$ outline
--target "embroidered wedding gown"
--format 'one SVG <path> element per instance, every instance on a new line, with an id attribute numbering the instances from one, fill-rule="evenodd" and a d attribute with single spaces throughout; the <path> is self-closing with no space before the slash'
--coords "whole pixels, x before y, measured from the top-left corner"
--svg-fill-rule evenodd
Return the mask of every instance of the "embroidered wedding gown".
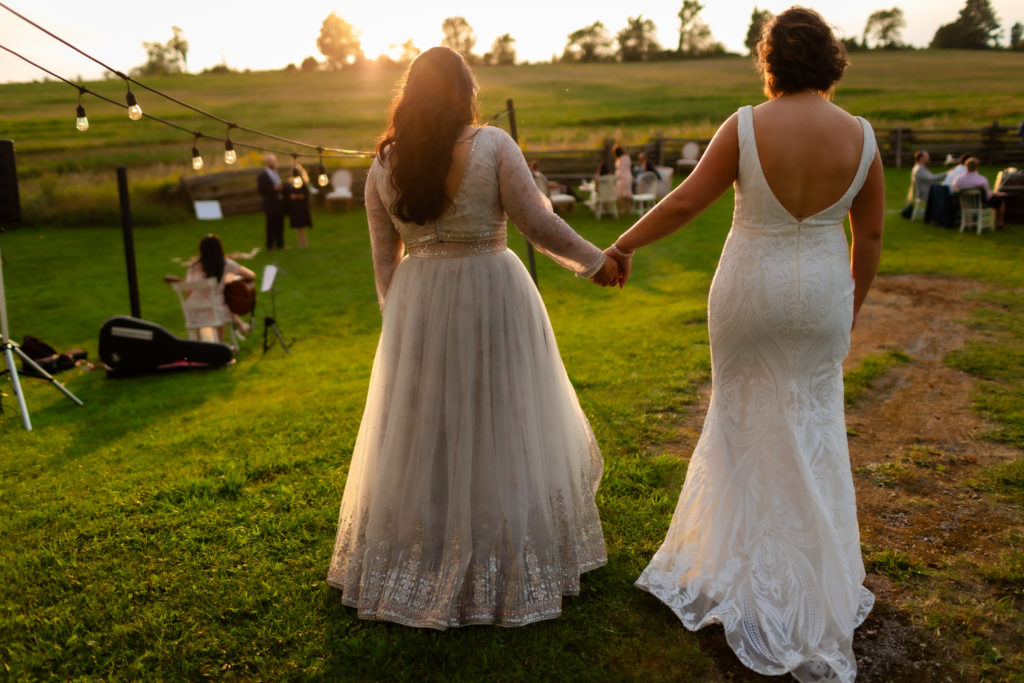
<path id="1" fill-rule="evenodd" d="M 365 192 L 379 299 L 383 316 L 381 334 L 343 497 L 328 583 L 342 590 L 344 603 L 358 608 L 359 617 L 439 629 L 470 624 L 517 626 L 559 615 L 562 595 L 579 593 L 579 574 L 606 563 L 605 547 L 594 498 L 603 467 L 599 449 L 564 368 L 543 302 L 520 260 L 506 246 L 506 214 L 536 247 L 580 275 L 591 276 L 604 262 L 602 251 L 577 235 L 546 207 L 519 148 L 503 130 L 485 127 L 476 131 L 464 175 L 451 207 L 438 221 L 421 225 L 402 222 L 389 211 L 395 199 L 386 159 L 372 165 Z"/>
<path id="2" fill-rule="evenodd" d="M 841 681 L 853 681 L 856 671 L 851 635 L 873 606 L 874 596 L 866 589 L 845 429 L 842 362 L 849 348 L 854 286 L 842 223 L 864 182 L 876 149 L 871 126 L 862 118 L 863 148 L 858 170 L 844 196 L 833 205 L 801 221 L 789 214 L 771 192 L 760 166 L 750 107 L 743 107 L 738 115 L 739 163 L 733 222 L 710 291 L 708 308 L 712 366 L 712 394 L 708 411 L 666 539 L 635 584 L 667 604 L 691 631 L 713 623 L 722 623 L 730 646 L 745 665 L 763 674 L 791 673 L 804 682 L 836 674 Z"/>

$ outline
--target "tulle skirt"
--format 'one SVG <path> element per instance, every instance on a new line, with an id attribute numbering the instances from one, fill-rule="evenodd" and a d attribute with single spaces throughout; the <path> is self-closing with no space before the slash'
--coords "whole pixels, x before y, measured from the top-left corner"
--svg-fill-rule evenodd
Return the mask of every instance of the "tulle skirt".
<path id="1" fill-rule="evenodd" d="M 440 629 L 471 624 L 517 626 L 558 616 L 563 595 L 578 594 L 580 574 L 606 563 L 606 553 L 594 497 L 603 469 L 600 451 L 563 366 L 543 302 L 519 259 L 509 250 L 452 258 L 407 257 L 396 271 L 388 296 L 366 403 L 343 496 L 328 583 L 342 590 L 343 603 L 357 608 L 360 617 Z"/>

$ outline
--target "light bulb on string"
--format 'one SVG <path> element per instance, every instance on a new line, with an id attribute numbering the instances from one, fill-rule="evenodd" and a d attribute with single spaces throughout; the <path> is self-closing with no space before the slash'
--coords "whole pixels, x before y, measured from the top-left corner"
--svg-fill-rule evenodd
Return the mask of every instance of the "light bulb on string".
<path id="1" fill-rule="evenodd" d="M 76 129 L 83 132 L 88 130 L 89 126 L 89 122 L 83 105 L 79 104 L 76 111 Z"/>
<path id="2" fill-rule="evenodd" d="M 134 94 L 130 90 L 130 85 L 126 95 L 126 102 L 128 106 L 128 115 L 131 120 L 140 120 L 143 115 L 142 108 L 138 103 Z"/>
<path id="3" fill-rule="evenodd" d="M 237 155 L 232 142 L 229 137 L 225 143 L 224 162 L 229 165 L 236 163 L 237 159 Z"/>
<path id="4" fill-rule="evenodd" d="M 322 161 L 322 156 L 323 148 L 318 146 L 319 157 L 318 170 L 318 177 L 317 182 L 320 187 L 325 187 L 329 184 L 329 179 Z"/>
<path id="5" fill-rule="evenodd" d="M 296 189 L 301 189 L 303 182 L 302 176 L 299 168 L 297 164 L 297 156 L 293 154 L 293 163 L 291 173 L 291 184 Z"/>
<path id="6" fill-rule="evenodd" d="M 204 167 L 204 162 L 198 150 L 197 145 L 198 140 L 202 135 L 202 133 L 194 133 L 194 140 L 192 150 L 192 166 L 194 170 L 199 171 Z"/>
<path id="7" fill-rule="evenodd" d="M 83 105 L 82 104 L 82 97 L 85 92 L 84 87 L 78 86 L 79 94 L 78 103 L 76 111 L 76 129 L 82 132 L 87 131 L 89 127 L 89 122 Z"/>

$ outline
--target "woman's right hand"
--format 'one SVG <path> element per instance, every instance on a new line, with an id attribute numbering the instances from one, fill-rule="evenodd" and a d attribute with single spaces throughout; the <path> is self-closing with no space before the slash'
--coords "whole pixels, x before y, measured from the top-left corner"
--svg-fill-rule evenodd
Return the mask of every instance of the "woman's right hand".
<path id="1" fill-rule="evenodd" d="M 604 263 L 601 268 L 591 278 L 592 282 L 603 287 L 612 286 L 620 282 L 621 278 L 620 267 L 617 261 L 606 254 Z"/>
<path id="2" fill-rule="evenodd" d="M 627 253 L 622 251 L 613 244 L 604 251 L 607 257 L 612 259 L 617 263 L 619 272 L 618 285 L 621 289 L 625 285 L 631 271 L 632 253 Z"/>

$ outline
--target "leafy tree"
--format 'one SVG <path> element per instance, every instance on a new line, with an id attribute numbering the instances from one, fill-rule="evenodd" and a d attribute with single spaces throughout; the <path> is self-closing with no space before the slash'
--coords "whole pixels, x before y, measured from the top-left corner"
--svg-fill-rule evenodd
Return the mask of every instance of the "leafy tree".
<path id="1" fill-rule="evenodd" d="M 318 50 L 324 55 L 329 66 L 333 69 L 337 70 L 353 64 L 362 58 L 363 54 L 359 37 L 359 30 L 332 11 L 322 24 L 317 42 Z"/>
<path id="2" fill-rule="evenodd" d="M 1024 25 L 1017 21 L 1012 27 L 1010 33 L 1010 40 L 1009 47 L 1014 50 L 1019 50 L 1024 49 Z"/>
<path id="3" fill-rule="evenodd" d="M 477 40 L 475 33 L 466 19 L 460 16 L 445 18 L 442 27 L 444 37 L 441 44 L 461 54 L 470 64 L 474 61 L 472 50 Z"/>
<path id="4" fill-rule="evenodd" d="M 495 39 L 490 51 L 485 57 L 485 62 L 496 65 L 511 65 L 515 63 L 516 59 L 516 52 L 513 44 L 515 41 L 508 32 Z"/>
<path id="5" fill-rule="evenodd" d="M 753 55 L 760 38 L 764 27 L 774 16 L 772 12 L 768 9 L 760 10 L 755 6 L 751 16 L 751 21 L 744 44 Z"/>
<path id="6" fill-rule="evenodd" d="M 940 26 L 937 30 L 930 44 L 930 48 L 975 49 L 983 49 L 998 46 L 1000 32 L 1000 24 L 992 8 L 989 0 L 967 0 L 956 21 Z"/>
<path id="7" fill-rule="evenodd" d="M 656 28 L 654 21 L 639 16 L 627 18 L 627 26 L 616 35 L 620 47 L 619 54 L 623 62 L 645 61 L 660 51 L 661 49 L 655 38 Z"/>
<path id="8" fill-rule="evenodd" d="M 567 61 L 592 62 L 608 60 L 612 54 L 612 39 L 608 31 L 599 20 L 590 25 L 575 31 L 568 36 L 568 42 L 564 50 L 562 60 Z"/>
<path id="9" fill-rule="evenodd" d="M 131 70 L 132 75 L 139 76 L 148 76 L 186 73 L 186 58 L 188 50 L 188 42 L 184 39 L 182 29 L 173 25 L 172 30 L 173 36 L 166 44 L 158 42 L 143 42 L 142 45 L 147 53 L 147 62 Z"/>
<path id="10" fill-rule="evenodd" d="M 900 34 L 902 29 L 906 27 L 906 23 L 903 10 L 897 6 L 887 10 L 879 10 L 872 13 L 867 20 L 863 35 L 863 42 L 867 46 L 869 36 L 874 39 L 876 48 L 895 49 L 901 47 L 902 43 Z"/>
<path id="11" fill-rule="evenodd" d="M 840 39 L 847 52 L 854 52 L 866 50 L 867 48 L 866 44 L 859 42 L 856 37 L 845 37 Z"/>
<path id="12" fill-rule="evenodd" d="M 409 64 L 420 54 L 421 50 L 414 45 L 413 40 L 411 38 L 400 45 L 402 51 L 397 60 L 398 64 L 406 66 Z"/>
<path id="13" fill-rule="evenodd" d="M 303 72 L 311 72 L 316 71 L 319 67 L 319 63 L 313 56 L 307 56 L 301 63 L 300 67 Z"/>
<path id="14" fill-rule="evenodd" d="M 182 29 L 176 26 L 172 26 L 172 31 L 173 35 L 166 45 L 166 48 L 177 54 L 180 62 L 182 72 L 187 73 L 187 55 L 189 48 L 189 43 L 184 38 Z"/>
<path id="15" fill-rule="evenodd" d="M 678 16 L 680 20 L 679 39 L 677 49 L 679 55 L 689 57 L 697 57 L 712 54 L 723 54 L 726 50 L 721 43 L 714 40 L 709 26 L 700 19 L 699 14 L 705 8 L 696 0 L 684 0 Z"/>

